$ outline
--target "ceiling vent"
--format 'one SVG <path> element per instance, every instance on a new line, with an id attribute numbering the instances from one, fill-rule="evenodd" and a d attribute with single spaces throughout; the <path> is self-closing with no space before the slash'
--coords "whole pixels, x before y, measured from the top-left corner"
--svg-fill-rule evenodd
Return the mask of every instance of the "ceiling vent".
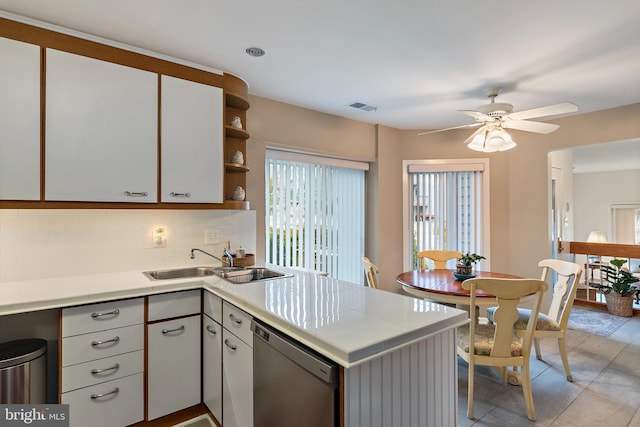
<path id="1" fill-rule="evenodd" d="M 348 106 L 365 111 L 377 111 L 377 107 L 372 106 L 359 102 L 355 102 L 351 104 Z"/>

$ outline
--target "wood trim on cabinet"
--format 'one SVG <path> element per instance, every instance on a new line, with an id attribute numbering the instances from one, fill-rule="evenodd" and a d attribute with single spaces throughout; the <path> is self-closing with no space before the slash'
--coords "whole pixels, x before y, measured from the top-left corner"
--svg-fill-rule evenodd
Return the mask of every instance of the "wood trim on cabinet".
<path id="1" fill-rule="evenodd" d="M 148 56 L 138 53 L 65 34 L 59 33 L 55 31 L 10 20 L 0 17 L 0 36 L 9 38 L 41 46 L 43 48 L 50 48 L 135 68 L 161 74 L 168 75 L 222 88 L 226 80 L 233 81 L 230 78 L 226 79 L 221 75 L 158 58 Z"/>

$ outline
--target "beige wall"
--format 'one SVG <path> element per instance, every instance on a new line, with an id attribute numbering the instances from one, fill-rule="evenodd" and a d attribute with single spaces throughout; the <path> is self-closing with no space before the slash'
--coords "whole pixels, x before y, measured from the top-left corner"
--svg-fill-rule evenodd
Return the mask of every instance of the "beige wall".
<path id="1" fill-rule="evenodd" d="M 507 152 L 487 154 L 474 152 L 461 143 L 469 134 L 468 129 L 418 136 L 417 131 L 388 128 L 346 119 L 252 96 L 247 120 L 251 138 L 248 144 L 248 163 L 252 170 L 248 178 L 248 198 L 256 212 L 258 236 L 256 242 L 259 257 L 264 245 L 264 149 L 268 145 L 297 149 L 301 151 L 372 162 L 367 178 L 367 229 L 366 254 L 381 267 L 381 286 L 389 290 L 397 290 L 394 278 L 402 269 L 402 160 L 422 159 L 486 157 L 490 159 L 491 187 L 491 264 L 493 270 L 533 277 L 539 276 L 537 260 L 551 256 L 549 203 L 550 179 L 547 156 L 550 151 L 571 147 L 640 137 L 640 104 L 555 120 L 562 127 L 548 136 L 514 131 L 517 147 Z"/>

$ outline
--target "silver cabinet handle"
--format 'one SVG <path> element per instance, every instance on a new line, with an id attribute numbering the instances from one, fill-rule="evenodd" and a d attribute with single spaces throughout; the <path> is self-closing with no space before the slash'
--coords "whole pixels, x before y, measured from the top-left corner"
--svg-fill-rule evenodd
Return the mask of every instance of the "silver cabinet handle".
<path id="1" fill-rule="evenodd" d="M 107 371 L 115 370 L 119 369 L 119 365 L 117 362 L 116 364 L 108 368 L 100 369 L 92 369 L 91 372 L 92 375 L 96 375 Z"/>
<path id="2" fill-rule="evenodd" d="M 165 334 L 163 335 L 169 334 L 173 332 L 182 331 L 185 329 L 185 326 L 183 325 L 177 328 L 168 330 L 169 329 L 164 329 L 162 330 L 162 334 Z"/>
<path id="3" fill-rule="evenodd" d="M 124 194 L 125 196 L 132 197 L 144 197 L 148 196 L 148 192 L 137 192 L 125 191 Z"/>
<path id="4" fill-rule="evenodd" d="M 191 197 L 191 194 L 189 192 L 185 193 L 170 192 L 170 195 L 173 197 L 183 197 L 187 198 Z"/>
<path id="5" fill-rule="evenodd" d="M 240 325 L 242 323 L 242 319 L 238 318 L 237 318 L 231 313 L 230 312 L 229 317 L 232 321 L 238 325 Z"/>
<path id="6" fill-rule="evenodd" d="M 217 332 L 211 325 L 207 325 L 206 328 L 207 331 L 214 335 L 218 334 L 217 333 Z"/>
<path id="7" fill-rule="evenodd" d="M 110 395 L 119 393 L 119 389 L 117 386 L 116 388 L 109 392 L 101 394 L 93 394 L 90 396 L 92 400 L 98 399 Z"/>
<path id="8" fill-rule="evenodd" d="M 115 316 L 119 314 L 119 309 L 115 309 L 115 310 L 108 312 L 95 312 L 91 314 L 91 317 L 95 319 L 97 319 L 103 316 L 106 316 L 111 315 Z"/>
<path id="9" fill-rule="evenodd" d="M 117 336 L 112 339 L 104 341 L 93 341 L 91 344 L 92 347 L 95 347 L 107 344 L 115 344 L 119 342 L 120 338 Z"/>
<path id="10" fill-rule="evenodd" d="M 225 339 L 224 344 L 229 348 L 234 351 L 237 349 L 237 346 L 230 343 L 228 339 Z"/>

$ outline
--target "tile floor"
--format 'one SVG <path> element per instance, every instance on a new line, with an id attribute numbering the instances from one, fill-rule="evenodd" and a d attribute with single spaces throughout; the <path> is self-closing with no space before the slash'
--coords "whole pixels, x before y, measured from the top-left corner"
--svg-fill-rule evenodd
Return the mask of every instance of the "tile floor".
<path id="1" fill-rule="evenodd" d="M 527 420 L 523 395 L 520 387 L 509 385 L 503 386 L 498 375 L 488 369 L 482 368 L 476 369 L 476 383 L 474 397 L 474 421 L 466 418 L 467 398 L 467 364 L 459 361 L 459 392 L 458 423 L 460 427 L 472 426 L 524 426 L 579 427 L 602 426 L 610 427 L 631 426 L 640 427 L 640 317 L 632 317 L 628 322 L 608 337 L 602 337 L 568 329 L 567 338 L 568 356 L 574 382 L 567 382 L 557 346 L 557 340 L 545 339 L 541 341 L 543 360 L 539 361 L 532 355 L 531 373 L 533 393 L 537 422 Z"/>

